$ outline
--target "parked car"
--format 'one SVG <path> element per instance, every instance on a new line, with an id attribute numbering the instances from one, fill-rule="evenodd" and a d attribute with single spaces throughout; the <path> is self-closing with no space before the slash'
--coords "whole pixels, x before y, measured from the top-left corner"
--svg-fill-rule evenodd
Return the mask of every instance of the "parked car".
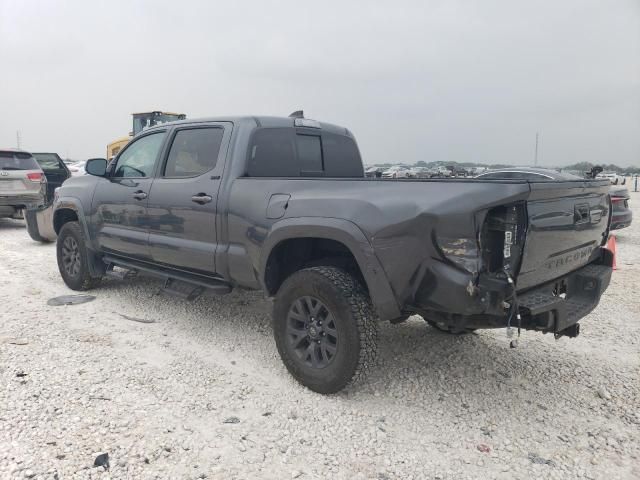
<path id="1" fill-rule="evenodd" d="M 613 172 L 603 172 L 598 174 L 596 178 L 601 179 L 605 179 L 609 180 L 612 185 L 618 185 L 621 179 L 620 178 L 617 173 Z"/>
<path id="2" fill-rule="evenodd" d="M 410 170 L 410 177 L 415 178 L 429 178 L 434 175 L 433 174 L 434 172 L 430 169 L 426 167 L 412 167 Z"/>
<path id="3" fill-rule="evenodd" d="M 381 178 L 383 173 L 386 169 L 386 167 L 372 166 L 371 166 L 365 169 L 365 176 L 371 178 Z"/>
<path id="4" fill-rule="evenodd" d="M 55 234 L 52 223 L 52 206 L 55 190 L 62 185 L 64 181 L 70 177 L 71 173 L 68 167 L 57 153 L 45 152 L 33 153 L 33 155 L 43 171 L 47 181 L 47 188 L 44 203 L 36 207 L 27 208 L 24 213 L 28 233 L 31 238 L 36 241 L 45 243 L 50 242 L 55 240 Z"/>
<path id="5" fill-rule="evenodd" d="M 86 175 L 85 167 L 86 161 L 82 160 L 84 161 L 78 161 L 70 165 L 68 165 L 69 171 L 70 171 L 72 176 Z"/>
<path id="6" fill-rule="evenodd" d="M 411 178 L 411 170 L 405 166 L 397 165 L 389 168 L 382 173 L 382 178 Z"/>
<path id="7" fill-rule="evenodd" d="M 488 171 L 476 177 L 484 179 L 520 179 L 539 182 L 570 180 L 580 180 L 582 177 L 569 173 L 563 173 L 549 169 L 523 167 L 521 168 L 512 168 Z M 632 212 L 628 204 L 630 197 L 627 187 L 611 185 L 609 189 L 612 211 L 612 216 L 610 230 L 622 229 L 629 226 L 632 221 Z M 606 176 L 603 180 L 609 180 Z"/>
<path id="8" fill-rule="evenodd" d="M 374 363 L 378 321 L 396 322 L 417 313 L 437 329 L 455 334 L 476 329 L 514 327 L 572 337 L 579 335 L 579 320 L 592 310 L 609 284 L 613 254 L 604 248 L 609 222 L 608 182 L 594 180 L 560 181 L 554 187 L 518 180 L 366 181 L 356 141 L 346 128 L 299 117 L 293 118 L 265 117 L 225 117 L 177 122 L 150 128 L 136 136 L 108 165 L 106 159 L 90 159 L 85 168 L 90 175 L 69 178 L 59 189 L 54 207 L 58 267 L 63 281 L 73 290 L 96 288 L 105 275 L 123 280 L 139 273 L 162 278 L 165 292 L 192 299 L 206 289 L 223 295 L 234 288 L 261 289 L 273 302 L 273 331 L 278 351 L 290 374 L 313 391 L 334 393 L 359 378 Z"/>
<path id="9" fill-rule="evenodd" d="M 442 166 L 438 166 L 435 170 L 433 177 L 450 177 L 452 174 L 452 170 L 447 167 Z"/>
<path id="10" fill-rule="evenodd" d="M 487 180 L 502 179 L 514 179 L 536 181 L 540 182 L 545 181 L 562 181 L 581 180 L 583 177 L 568 173 L 559 172 L 551 169 L 524 167 L 513 167 L 500 169 L 488 170 L 476 176 L 475 178 Z"/>
<path id="11" fill-rule="evenodd" d="M 628 190 L 626 187 L 613 185 L 610 188 L 610 192 L 612 211 L 611 230 L 615 230 L 625 228 L 631 225 L 632 221 L 632 211 L 629 206 L 630 195 Z"/>
<path id="12" fill-rule="evenodd" d="M 47 181 L 47 188 L 46 203 L 48 204 L 52 203 L 55 189 L 61 186 L 63 182 L 71 176 L 71 171 L 57 153 L 34 152 L 32 155 L 36 160 L 45 174 Z"/>
<path id="13" fill-rule="evenodd" d="M 23 218 L 24 210 L 28 208 L 36 208 L 44 204 L 46 195 L 47 181 L 43 172 L 31 153 L 17 149 L 0 149 L 0 217 Z"/>

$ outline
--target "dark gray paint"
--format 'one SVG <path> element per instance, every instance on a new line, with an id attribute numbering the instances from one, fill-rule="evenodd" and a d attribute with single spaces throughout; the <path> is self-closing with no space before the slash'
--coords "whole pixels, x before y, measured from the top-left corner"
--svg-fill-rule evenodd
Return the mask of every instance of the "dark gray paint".
<path id="1" fill-rule="evenodd" d="M 506 297 L 507 282 L 485 273 L 478 247 L 479 232 L 489 208 L 524 201 L 528 208 L 527 233 L 518 288 L 522 291 L 560 277 L 600 258 L 602 245 L 608 233 L 609 213 L 606 181 L 579 181 L 535 183 L 518 180 L 483 181 L 472 179 L 387 181 L 358 178 L 245 178 L 249 136 L 259 126 L 293 127 L 293 119 L 269 117 L 227 117 L 185 121 L 163 126 L 170 138 L 173 129 L 188 125 L 224 125 L 227 131 L 216 170 L 193 181 L 176 181 L 180 185 L 170 189 L 171 180 L 158 180 L 160 160 L 155 178 L 124 186 L 121 179 L 84 176 L 67 181 L 61 190 L 56 215 L 66 208 L 78 210 L 94 252 L 108 251 L 223 279 L 232 285 L 255 289 L 265 288 L 264 271 L 271 251 L 279 242 L 292 238 L 328 238 L 342 243 L 352 252 L 361 270 L 380 319 L 393 319 L 405 312 L 430 310 L 463 315 L 496 314 L 496 299 L 487 304 L 488 294 L 497 292 Z M 190 205 L 188 199 L 202 191 L 215 197 L 215 208 Z M 586 204 L 596 220 L 579 226 L 574 221 L 576 206 Z M 143 204 L 130 198 L 137 188 L 152 194 Z M 345 128 L 322 123 L 323 130 L 350 136 Z M 186 225 L 190 223 L 209 230 L 205 235 Z M 454 245 L 466 246 L 457 258 Z M 166 156 L 166 144 L 161 157 Z"/>

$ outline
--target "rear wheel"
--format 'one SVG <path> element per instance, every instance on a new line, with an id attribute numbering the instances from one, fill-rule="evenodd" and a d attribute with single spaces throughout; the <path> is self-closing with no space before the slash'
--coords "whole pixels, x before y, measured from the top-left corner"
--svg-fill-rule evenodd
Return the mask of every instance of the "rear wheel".
<path id="1" fill-rule="evenodd" d="M 57 261 L 60 273 L 65 283 L 70 289 L 83 291 L 91 289 L 99 285 L 102 277 L 91 277 L 89 267 L 89 253 L 86 247 L 82 230 L 78 222 L 69 222 L 64 224 L 59 233 L 57 239 Z"/>
<path id="2" fill-rule="evenodd" d="M 288 277 L 280 288 L 274 305 L 273 320 L 275 341 L 282 360 L 290 373 L 302 384 L 312 390 L 324 394 L 335 393 L 363 377 L 368 369 L 374 362 L 376 351 L 377 329 L 376 317 L 368 295 L 356 279 L 341 269 L 323 266 L 303 269 Z"/>
<path id="3" fill-rule="evenodd" d="M 40 235 L 37 219 L 37 210 L 27 209 L 24 214 L 28 235 L 35 241 L 43 243 L 51 243 L 51 240 Z"/>

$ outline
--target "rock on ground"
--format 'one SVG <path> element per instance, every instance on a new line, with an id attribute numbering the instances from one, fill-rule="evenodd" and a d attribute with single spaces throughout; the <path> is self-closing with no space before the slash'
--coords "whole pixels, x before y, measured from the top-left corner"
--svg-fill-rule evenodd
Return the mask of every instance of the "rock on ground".
<path id="1" fill-rule="evenodd" d="M 583 321 L 580 338 L 554 340 L 552 336 L 523 332 L 518 349 L 511 349 L 503 329 L 452 338 L 437 332 L 417 317 L 403 324 L 381 326 L 379 361 L 366 382 L 341 394 L 321 397 L 294 383 L 279 360 L 271 334 L 269 308 L 259 293 L 236 292 L 227 296 L 202 298 L 194 302 L 158 295 L 159 284 L 145 278 L 126 281 L 107 280 L 93 293 L 98 299 L 82 305 L 51 307 L 45 304 L 50 297 L 71 294 L 58 276 L 54 246 L 31 242 L 21 221 L 0 220 L 0 478 L 54 479 L 251 478 L 418 479 L 636 478 L 640 476 L 640 194 L 631 194 L 637 222 L 618 233 L 618 269 L 599 307 Z M 93 466 L 98 454 L 109 453 L 109 469 Z M 129 321 L 127 317 L 156 321 L 149 323 Z"/>

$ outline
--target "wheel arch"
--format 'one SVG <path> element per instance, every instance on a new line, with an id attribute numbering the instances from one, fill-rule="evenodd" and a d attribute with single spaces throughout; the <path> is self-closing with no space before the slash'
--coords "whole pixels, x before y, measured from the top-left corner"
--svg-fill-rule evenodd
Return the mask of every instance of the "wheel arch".
<path id="1" fill-rule="evenodd" d="M 78 222 L 86 240 L 86 247 L 89 254 L 89 268 L 92 274 L 97 276 L 104 274 L 105 267 L 96 251 L 82 205 L 79 200 L 72 197 L 61 197 L 56 203 L 52 221 L 55 233 L 59 235 L 60 231 L 65 224 L 72 221 Z"/>
<path id="2" fill-rule="evenodd" d="M 263 246 L 263 254 L 259 268 L 261 284 L 269 296 L 275 295 L 282 282 L 294 272 L 304 267 L 319 265 L 326 259 L 328 265 L 339 266 L 349 271 L 362 280 L 381 321 L 400 316 L 400 310 L 386 275 L 364 233 L 353 223 L 347 220 L 321 217 L 299 218 L 283 219 L 273 227 Z"/>

